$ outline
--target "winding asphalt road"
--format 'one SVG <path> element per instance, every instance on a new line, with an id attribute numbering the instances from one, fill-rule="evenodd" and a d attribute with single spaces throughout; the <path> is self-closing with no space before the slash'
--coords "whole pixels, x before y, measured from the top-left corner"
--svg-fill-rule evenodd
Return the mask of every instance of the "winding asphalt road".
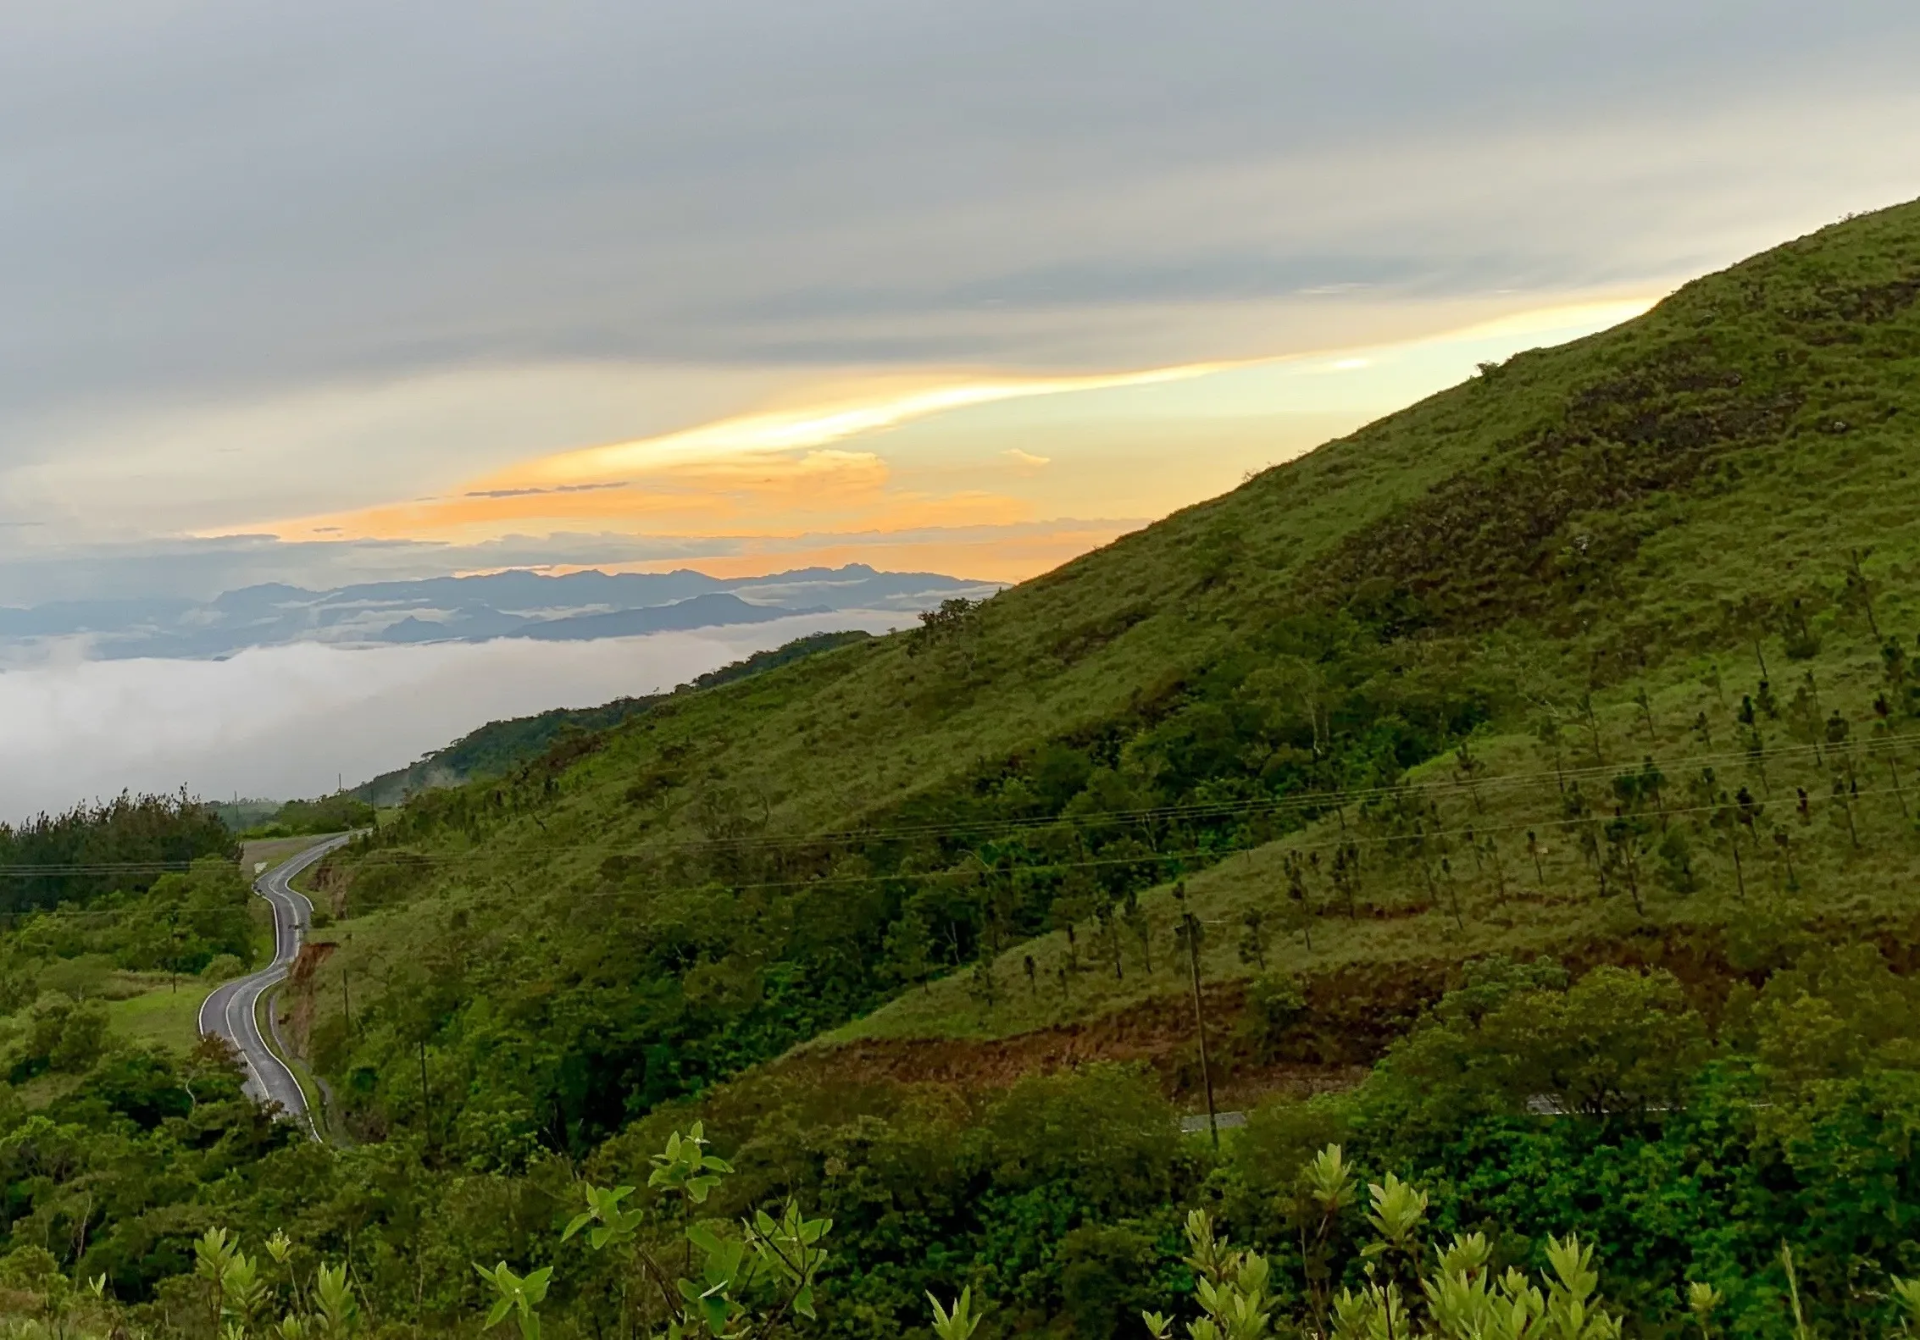
<path id="1" fill-rule="evenodd" d="M 297 1080 L 262 1036 L 257 1020 L 257 1006 L 262 994 L 285 978 L 302 944 L 312 913 L 311 901 L 290 886 L 291 879 L 349 840 L 352 834 L 342 834 L 311 846 L 254 881 L 254 891 L 272 907 L 275 926 L 275 957 L 265 969 L 221 985 L 210 994 L 199 1012 L 199 1032 L 204 1035 L 220 1035 L 237 1048 L 247 1072 L 244 1091 L 261 1103 L 278 1103 L 287 1118 L 305 1125 L 318 1139 L 318 1131 Z"/>

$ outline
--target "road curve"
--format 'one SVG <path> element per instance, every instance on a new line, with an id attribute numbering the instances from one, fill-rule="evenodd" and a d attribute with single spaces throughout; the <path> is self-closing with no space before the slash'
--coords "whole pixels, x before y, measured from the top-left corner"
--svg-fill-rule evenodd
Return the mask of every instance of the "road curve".
<path id="1" fill-rule="evenodd" d="M 302 944 L 312 913 L 311 901 L 290 886 L 291 879 L 349 840 L 351 833 L 319 841 L 256 880 L 253 888 L 272 908 L 275 927 L 275 954 L 272 963 L 259 971 L 219 986 L 208 996 L 199 1013 L 198 1025 L 201 1035 L 219 1035 L 235 1046 L 246 1070 L 245 1092 L 262 1103 L 278 1103 L 287 1118 L 307 1127 L 317 1140 L 319 1134 L 298 1082 L 262 1036 L 256 1019 L 259 997 L 285 977 Z"/>

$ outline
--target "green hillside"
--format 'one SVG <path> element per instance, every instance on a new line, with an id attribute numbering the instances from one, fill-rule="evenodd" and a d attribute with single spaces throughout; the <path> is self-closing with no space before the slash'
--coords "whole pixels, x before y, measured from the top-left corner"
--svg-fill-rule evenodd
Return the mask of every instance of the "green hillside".
<path id="1" fill-rule="evenodd" d="M 643 712 L 670 695 L 658 694 L 623 698 L 591 708 L 557 708 L 529 716 L 491 722 L 403 768 L 384 773 L 351 790 L 348 795 L 378 807 L 393 806 L 425 790 L 500 777 L 533 760 L 568 734 L 605 730 Z M 862 640 L 869 634 L 855 630 L 811 635 L 707 673 L 676 689 L 676 693 L 714 687 L 774 668 L 815 653 Z"/>
<path id="2" fill-rule="evenodd" d="M 1736 907 L 1727 824 L 1743 842 L 1752 896 L 1779 886 L 1791 852 L 1799 894 L 1900 916 L 1886 876 L 1911 859 L 1881 752 L 1910 727 L 1903 691 L 1879 719 L 1883 636 L 1904 653 L 1920 623 L 1910 587 L 1920 524 L 1902 482 L 1920 460 L 1920 208 L 1908 206 L 1842 224 L 1685 287 L 1644 318 L 1575 344 L 1521 354 L 1455 388 L 972 609 L 677 703 L 580 742 L 534 777 L 428 795 L 332 871 L 340 911 L 366 926 L 335 961 L 435 962 L 432 1019 L 339 1035 L 322 1012 L 316 1044 L 379 1124 L 414 1102 L 393 1056 L 411 1026 L 458 1055 L 535 1034 L 560 1069 L 489 1078 L 550 1128 L 588 1141 L 643 1109 L 819 1036 L 1004 1035 L 1179 992 L 1168 884 L 1189 875 L 1211 978 L 1248 975 L 1265 959 L 1313 973 L 1383 958 L 1445 960 L 1487 948 L 1657 942 L 1671 929 L 1721 926 Z M 1835 826 L 1828 713 L 1845 723 L 1847 803 L 1876 837 L 1855 851 Z M 1772 695 L 1751 729 L 1735 719 L 1757 679 L 1766 658 Z M 1744 784 L 1767 812 L 1754 826 L 1723 816 Z M 1628 775 L 1651 755 L 1665 781 L 1642 793 Z M 1587 808 L 1569 823 L 1556 766 Z M 1746 760 L 1756 738 L 1769 774 Z"/>
<path id="3" fill-rule="evenodd" d="M 930 1335 L 927 1294 L 986 1313 L 980 1330 L 941 1318 L 940 1340 L 1047 1337 L 1900 1335 L 1920 1323 L 1920 900 L 1920 507 L 1920 202 L 1840 224 L 1685 287 L 1641 320 L 1570 345 L 1532 352 L 981 605 L 952 601 L 908 633 L 850 642 L 584 722 L 500 727 L 493 775 L 421 793 L 315 873 L 316 930 L 273 1005 L 283 1043 L 325 1083 L 326 1147 L 259 1113 L 218 1046 L 169 1053 L 92 995 L 116 973 L 155 980 L 190 948 L 213 977 L 245 882 L 211 862 L 122 889 L 149 807 L 83 810 L 53 824 L 76 866 L 0 925 L 0 1335 L 122 1334 L 279 1335 L 478 1335 L 488 1308 L 547 1340 L 668 1333 L 875 1339 Z M 1215 1142 L 1193 1118 L 1209 1094 L 1238 1118 Z M 199 833 L 198 806 L 155 814 Z"/>

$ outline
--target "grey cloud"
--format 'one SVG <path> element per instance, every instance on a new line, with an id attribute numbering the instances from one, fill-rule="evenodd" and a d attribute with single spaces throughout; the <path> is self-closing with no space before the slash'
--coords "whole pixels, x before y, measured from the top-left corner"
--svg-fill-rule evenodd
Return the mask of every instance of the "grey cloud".
<path id="1" fill-rule="evenodd" d="M 1517 131 L 1638 115 L 1684 138 L 1693 118 L 1743 100 L 1789 104 L 1902 84 L 1920 47 L 1920 12 L 1900 0 L 1809 6 L 1784 0 L 1576 7 L 1521 3 L 1167 6 L 1128 0 L 985 1 L 963 6 L 842 0 L 799 6 L 762 1 L 439 8 L 346 3 L 308 10 L 219 2 L 118 6 L 110 24 L 72 7 L 16 7 L 0 28 L 0 201 L 10 322 L 0 341 L 0 392 L 17 413 L 78 398 L 188 390 L 203 394 L 478 362 L 581 358 L 720 359 L 846 351 L 830 330 L 814 344 L 758 327 L 755 310 L 842 290 L 862 312 L 893 311 L 892 291 L 997 295 L 1011 302 L 1128 302 L 1141 288 L 1206 301 L 1243 282 L 1312 285 L 1374 272 L 1484 282 L 1484 267 L 1423 236 L 1421 204 L 1364 175 L 1366 161 L 1408 139 L 1453 140 L 1464 154 Z M 1334 153 L 1355 164 L 1374 229 L 1347 255 L 1289 219 L 1288 172 L 1300 157 Z M 1480 254 L 1536 251 L 1544 268 L 1578 273 L 1602 239 L 1531 221 L 1523 183 L 1485 182 L 1494 210 L 1465 210 L 1458 225 L 1506 225 L 1509 235 L 1480 238 Z M 1237 215 L 1233 191 L 1170 203 L 1167 194 L 1252 177 L 1268 214 Z M 899 348 L 997 352 L 990 337 L 941 339 L 908 331 Z M 1632 177 L 1632 162 L 1593 163 L 1596 194 Z M 1189 228 L 1163 226 L 1184 207 Z"/>

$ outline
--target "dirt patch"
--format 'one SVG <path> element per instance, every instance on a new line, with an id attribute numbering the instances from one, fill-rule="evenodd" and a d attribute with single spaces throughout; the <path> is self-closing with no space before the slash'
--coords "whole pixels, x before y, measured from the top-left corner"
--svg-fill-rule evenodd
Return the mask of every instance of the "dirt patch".
<path id="1" fill-rule="evenodd" d="M 283 1008 L 280 1020 L 286 1029 L 284 1043 L 296 1057 L 311 1060 L 310 1040 L 316 1010 L 315 977 L 318 967 L 336 951 L 337 945 L 331 942 L 311 941 L 302 945 L 290 967 L 286 986 L 282 994 Z"/>
<path id="2" fill-rule="evenodd" d="M 1353 1086 L 1396 1039 L 1461 978 L 1461 961 L 1433 961 L 1345 967 L 1302 981 L 1300 1007 L 1289 1014 L 1261 1018 L 1249 1007 L 1247 982 L 1212 985 L 1202 993 L 1218 1107 L 1230 1110 L 1278 1093 L 1299 1097 Z M 776 1072 L 815 1082 L 854 1084 L 941 1084 L 973 1089 L 1008 1087 L 1025 1077 L 1055 1073 L 1102 1061 L 1143 1064 L 1155 1074 L 1170 1097 L 1195 1101 L 1202 1087 L 1190 997 L 1171 994 L 1095 1019 L 998 1039 L 861 1039 L 836 1048 L 793 1055 L 776 1064 Z M 1817 943 L 1860 938 L 1859 922 L 1825 925 L 1817 921 L 1747 937 L 1769 943 L 1735 943 L 1719 928 L 1649 927 L 1642 933 L 1563 944 L 1551 954 L 1575 977 L 1602 965 L 1672 972 L 1691 1002 L 1710 1022 L 1717 1019 L 1735 982 L 1761 983 L 1770 970 Z M 1898 973 L 1920 970 L 1920 919 L 1865 929 Z"/>
<path id="3" fill-rule="evenodd" d="M 1054 1073 L 1101 1061 L 1143 1064 L 1157 1075 L 1167 1093 L 1184 1096 L 1199 1092 L 1201 1084 L 1191 999 L 1168 995 L 1097 1020 L 1049 1028 L 1005 1039 L 863 1039 L 832 1050 L 791 1056 L 777 1067 L 782 1073 L 847 1083 L 946 1084 L 968 1087 L 1007 1087 L 1026 1077 Z M 1352 1086 L 1385 1047 L 1445 986 L 1445 967 L 1437 964 L 1426 970 L 1399 970 L 1384 982 L 1368 971 L 1335 972 L 1305 984 L 1305 1008 L 1299 1021 L 1262 1033 L 1249 1026 L 1244 982 L 1209 987 L 1202 995 L 1218 1098 L 1240 1102 L 1280 1091 L 1298 1096 Z"/>

